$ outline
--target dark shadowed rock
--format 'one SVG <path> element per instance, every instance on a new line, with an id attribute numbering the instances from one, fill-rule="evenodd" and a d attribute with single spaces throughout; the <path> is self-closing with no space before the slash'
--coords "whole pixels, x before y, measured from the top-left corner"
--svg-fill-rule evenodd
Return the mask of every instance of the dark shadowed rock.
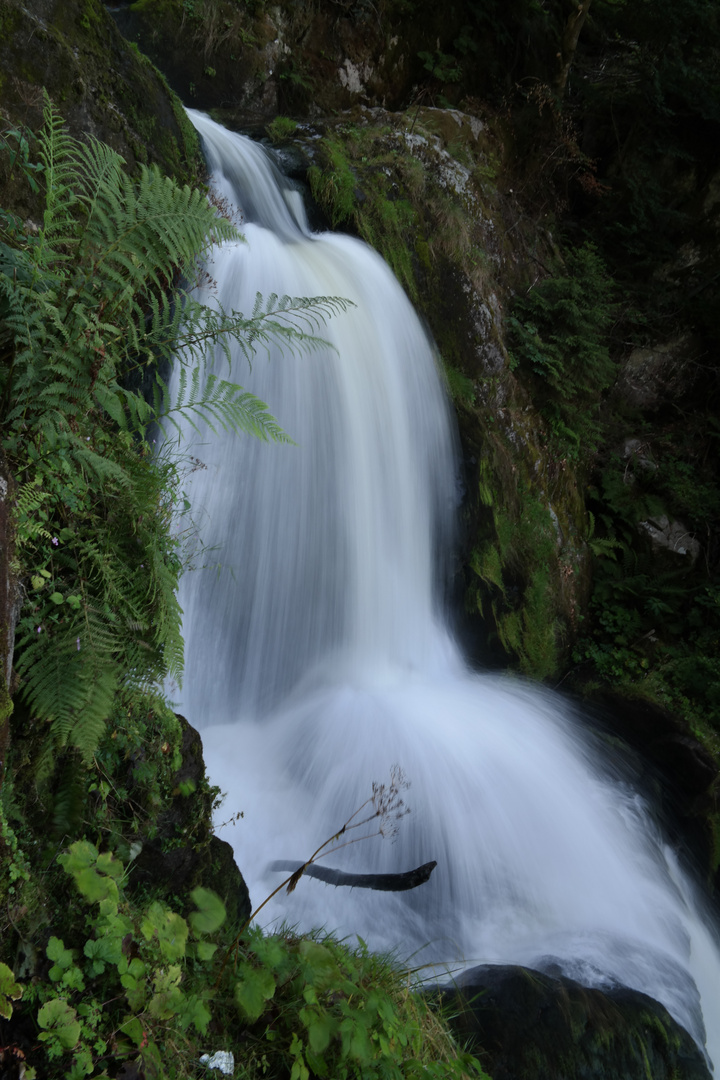
<path id="1" fill-rule="evenodd" d="M 232 846 L 212 834 L 210 826 L 214 794 L 207 784 L 200 734 L 183 718 L 178 717 L 182 726 L 182 764 L 175 777 L 176 793 L 168 807 L 158 815 L 156 835 L 144 841 L 142 851 L 133 865 L 132 880 L 134 885 L 144 885 L 189 902 L 189 892 L 199 885 L 215 891 L 225 903 L 229 920 L 234 923 L 243 922 L 250 916 L 251 905 L 247 886 L 235 862 Z"/>
<path id="2" fill-rule="evenodd" d="M 38 130 L 42 122 L 44 88 L 76 137 L 92 135 L 118 151 L 132 171 L 138 162 L 157 163 L 165 172 L 184 177 L 192 175 L 199 165 L 197 138 L 179 102 L 155 67 L 123 38 L 100 0 L 35 0 L 29 5 L 16 0 L 0 0 L 0 125 Z M 5 208 L 15 204 L 23 217 L 35 207 L 21 205 L 20 180 L 0 173 Z"/>
<path id="3" fill-rule="evenodd" d="M 588 988 L 566 977 L 554 977 L 518 966 L 483 965 L 464 974 L 461 987 L 443 995 L 455 1034 L 477 1055 L 493 1080 L 712 1080 L 704 1056 L 688 1033 L 678 1025 L 662 1005 L 641 993 L 621 986 L 605 991 Z"/>

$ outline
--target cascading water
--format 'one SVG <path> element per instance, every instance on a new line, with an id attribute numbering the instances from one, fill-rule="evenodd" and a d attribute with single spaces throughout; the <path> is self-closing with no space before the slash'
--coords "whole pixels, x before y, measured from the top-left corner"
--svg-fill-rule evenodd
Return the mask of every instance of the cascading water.
<path id="1" fill-rule="evenodd" d="M 266 402 L 297 445 L 272 445 L 213 434 L 194 450 L 208 468 L 194 472 L 189 491 L 204 543 L 218 549 L 219 570 L 187 574 L 181 586 L 187 661 L 182 710 L 201 729 L 210 776 L 228 795 L 224 811 L 244 810 L 244 821 L 226 832 L 257 904 L 280 880 L 266 869 L 272 859 L 303 859 L 340 827 L 397 762 L 409 778 L 411 810 L 395 844 L 377 839 L 343 848 L 331 864 L 355 872 L 404 871 L 434 858 L 439 863 L 429 883 L 412 893 L 390 894 L 336 889 L 305 878 L 290 898 L 278 897 L 266 918 L 309 927 L 323 926 L 425 962 L 554 965 L 585 984 L 623 983 L 661 1000 L 685 1028 L 720 1061 L 720 950 L 709 917 L 620 766 L 608 760 L 558 697 L 518 681 L 469 672 L 444 623 L 439 585 L 448 555 L 457 496 L 452 424 L 431 344 L 398 283 L 380 258 L 357 239 L 309 232 L 299 196 L 277 173 L 262 149 L 193 112 L 219 192 L 242 210 L 245 242 L 220 247 L 209 268 L 223 307 L 251 311 L 256 295 L 343 296 L 357 305 L 320 328 L 332 346 L 301 356 L 277 353 L 232 374 Z"/>

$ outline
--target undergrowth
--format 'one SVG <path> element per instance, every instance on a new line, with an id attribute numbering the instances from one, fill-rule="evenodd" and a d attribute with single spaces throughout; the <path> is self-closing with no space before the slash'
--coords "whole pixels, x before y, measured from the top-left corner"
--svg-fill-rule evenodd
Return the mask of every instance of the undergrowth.
<path id="1" fill-rule="evenodd" d="M 720 747 L 720 592 L 703 541 L 713 533 L 720 514 L 720 492 L 712 475 L 710 460 L 702 461 L 709 448 L 697 443 L 690 449 L 680 433 L 650 436 L 627 456 L 612 452 L 601 459 L 588 494 L 594 529 L 590 544 L 594 554 L 594 588 L 585 626 L 573 651 L 578 673 L 589 672 L 610 684 L 630 687 L 684 715 L 696 731 L 717 752 Z M 676 521 L 679 551 L 654 549 L 649 530 L 665 528 Z"/>
<path id="2" fill-rule="evenodd" d="M 312 1077 L 485 1079 L 478 1061 L 458 1049 L 441 1018 L 419 992 L 417 980 L 391 958 L 371 953 L 360 938 L 355 946 L 326 934 L 300 936 L 288 929 L 268 934 L 245 923 L 237 934 L 228 922 L 224 904 L 214 892 L 199 886 L 190 893 L 191 908 L 185 917 L 164 900 L 139 897 L 129 891 L 133 867 L 85 838 L 71 843 L 49 871 L 56 891 L 74 906 L 69 890 L 80 896 L 80 917 L 64 922 L 65 930 L 43 935 L 43 978 L 26 979 L 5 962 L 0 962 L 0 1030 L 22 1064 L 26 1080 L 40 1076 L 80 1079 L 87 1076 L 104 1077 L 122 1067 L 122 1076 L 186 1078 L 199 1075 L 203 1058 L 225 1073 L 254 1079 L 263 1076 L 308 1080 Z M 382 784 L 373 792 L 371 819 L 382 813 Z"/>
<path id="3" fill-rule="evenodd" d="M 516 298 L 509 321 L 512 367 L 518 368 L 534 388 L 534 396 L 556 442 L 568 456 L 579 462 L 587 462 L 597 449 L 603 434 L 599 418 L 603 394 L 613 382 L 617 370 L 608 346 L 608 332 L 612 323 L 614 284 L 594 246 L 587 242 L 581 247 L 567 250 L 564 257 L 565 264 L 560 273 L 545 279 Z"/>

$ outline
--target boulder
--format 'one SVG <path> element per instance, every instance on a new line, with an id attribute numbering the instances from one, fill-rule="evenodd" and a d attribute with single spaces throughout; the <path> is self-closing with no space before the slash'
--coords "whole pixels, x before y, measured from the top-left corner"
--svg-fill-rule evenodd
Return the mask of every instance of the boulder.
<path id="1" fill-rule="evenodd" d="M 649 1080 L 712 1080 L 705 1054 L 662 1005 L 638 991 L 619 986 L 603 990 L 588 988 L 564 976 L 555 977 L 519 966 L 483 965 L 466 972 L 457 988 L 442 995 L 455 1035 L 477 1056 L 493 1080 Z"/>

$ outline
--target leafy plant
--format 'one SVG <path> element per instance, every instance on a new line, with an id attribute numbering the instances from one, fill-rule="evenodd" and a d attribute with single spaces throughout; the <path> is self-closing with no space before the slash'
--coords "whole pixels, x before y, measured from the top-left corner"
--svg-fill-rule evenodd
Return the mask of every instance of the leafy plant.
<path id="1" fill-rule="evenodd" d="M 287 117 L 281 116 L 276 116 L 266 128 L 266 131 L 272 142 L 280 142 L 292 136 L 295 132 L 297 128 L 297 122 Z"/>
<path id="2" fill-rule="evenodd" d="M 598 415 L 603 393 L 612 383 L 617 369 L 608 349 L 607 336 L 613 316 L 613 284 L 595 247 L 588 243 L 567 252 L 563 274 L 546 279 L 515 300 L 510 321 L 513 363 L 535 379 L 539 390 L 539 404 L 555 438 L 567 453 L 577 459 L 587 459 L 597 448 L 599 437 Z"/>
<path id="3" fill-rule="evenodd" d="M 389 958 L 372 954 L 361 940 L 357 949 L 320 934 L 301 937 L 287 931 L 268 935 L 246 926 L 231 945 L 234 962 L 227 965 L 227 934 L 225 906 L 212 891 L 197 887 L 190 895 L 194 907 L 186 918 L 157 899 L 137 904 L 127 895 L 127 868 L 122 861 L 87 840 L 77 840 L 58 859 L 89 912 L 84 931 L 75 927 L 72 944 L 53 934 L 47 942 L 48 977 L 22 988 L 7 965 L 0 965 L 0 996 L 5 1015 L 33 1013 L 39 1032 L 39 1043 L 31 1057 L 45 1076 L 101 1076 L 125 1061 L 127 1069 L 149 1077 L 194 1075 L 204 1042 L 219 1024 L 227 1041 L 223 1059 L 241 1059 L 246 1078 L 270 1076 L 371 1078 L 446 1077 L 450 1080 L 486 1076 L 475 1059 L 460 1051 L 411 978 Z M 339 838 L 346 843 L 349 831 L 377 821 L 383 831 L 405 812 L 400 794 L 405 783 L 398 771 L 387 785 L 373 785 L 372 810 L 361 808 L 312 858 Z"/>
<path id="4" fill-rule="evenodd" d="M 250 317 L 201 304 L 190 288 L 198 273 L 198 260 L 214 242 L 240 238 L 232 223 L 218 215 L 205 196 L 144 167 L 135 183 L 124 174 L 119 156 L 96 140 L 83 144 L 68 135 L 48 99 L 38 145 L 46 191 L 43 224 L 35 235 L 0 225 L 0 413 L 3 447 L 18 484 L 16 524 L 19 573 L 29 579 L 28 597 L 19 625 L 16 668 L 22 679 L 22 695 L 35 717 L 48 723 L 48 735 L 37 761 L 38 778 L 46 777 L 63 747 L 76 748 L 86 763 L 91 760 L 118 694 L 141 693 L 182 674 L 182 646 L 176 586 L 182 567 L 182 540 L 172 531 L 182 459 L 153 456 L 144 435 L 157 423 L 180 430 L 178 419 L 276 440 L 287 438 L 262 402 L 236 384 L 204 370 L 215 348 L 231 363 L 231 343 L 248 359 L 273 341 L 294 350 L 316 347 L 321 321 L 346 305 L 340 299 L 259 298 Z M 172 359 L 181 366 L 178 397 L 172 403 L 163 374 Z"/>
<path id="5" fill-rule="evenodd" d="M 453 56 L 443 53 L 439 48 L 432 52 L 424 51 L 418 52 L 418 56 L 423 62 L 424 70 L 430 73 L 432 77 L 442 83 L 451 83 L 458 82 L 462 75 L 462 70 L 457 60 Z"/>

